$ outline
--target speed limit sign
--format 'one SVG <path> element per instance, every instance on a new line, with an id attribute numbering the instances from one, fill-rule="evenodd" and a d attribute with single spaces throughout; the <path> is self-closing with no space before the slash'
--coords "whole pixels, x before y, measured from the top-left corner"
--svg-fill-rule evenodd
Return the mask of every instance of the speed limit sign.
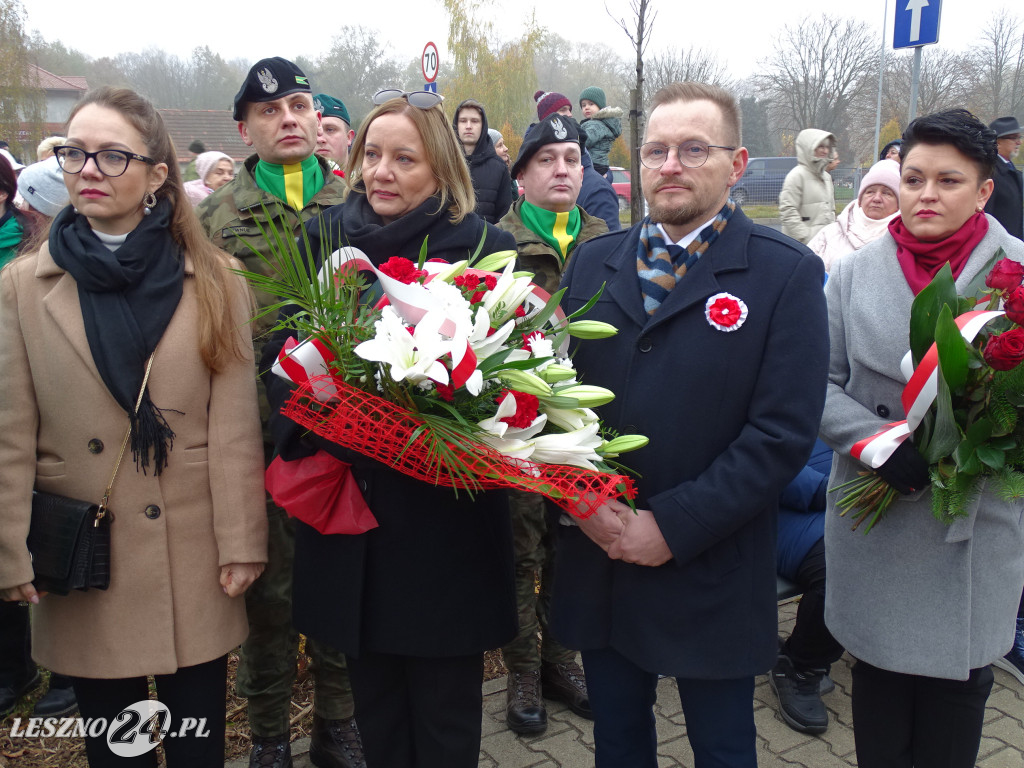
<path id="1" fill-rule="evenodd" d="M 433 42 L 428 42 L 423 50 L 421 62 L 421 67 L 425 82 L 430 83 L 434 82 L 438 74 L 439 60 L 437 48 Z"/>

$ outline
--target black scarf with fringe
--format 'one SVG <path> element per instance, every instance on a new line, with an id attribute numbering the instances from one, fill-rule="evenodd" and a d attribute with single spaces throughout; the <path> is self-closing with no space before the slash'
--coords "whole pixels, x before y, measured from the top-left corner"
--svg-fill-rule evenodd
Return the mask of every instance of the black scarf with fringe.
<path id="1" fill-rule="evenodd" d="M 163 335 L 183 293 L 184 259 L 180 248 L 170 236 L 169 226 L 173 210 L 168 199 L 162 199 L 128 236 L 116 251 L 110 251 L 94 234 L 86 217 L 67 206 L 54 219 L 49 239 L 50 252 L 54 262 L 76 280 L 86 333 L 93 359 L 104 382 L 113 397 L 129 416 L 131 423 L 131 447 L 137 467 L 145 473 L 152 459 L 155 476 L 165 468 L 175 435 L 160 410 L 152 403 L 148 386 L 136 415 L 135 405 L 143 380 L 147 361 Z"/>

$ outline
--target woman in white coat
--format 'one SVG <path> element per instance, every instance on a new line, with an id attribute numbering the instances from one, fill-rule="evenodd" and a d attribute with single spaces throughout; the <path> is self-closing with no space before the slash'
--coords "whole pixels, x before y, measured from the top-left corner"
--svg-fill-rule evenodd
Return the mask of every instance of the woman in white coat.
<path id="1" fill-rule="evenodd" d="M 829 572 L 825 619 L 832 634 L 855 658 L 852 698 L 859 768 L 927 767 L 970 768 L 977 757 L 986 702 L 994 680 L 990 665 L 1010 648 L 1024 575 L 1024 501 L 1006 501 L 984 488 L 974 501 L 969 515 L 947 526 L 932 517 L 927 463 L 908 439 L 877 472 L 902 494 L 867 536 L 838 515 L 836 494 L 831 494 L 824 533 Z M 1008 258 L 1024 262 L 1024 246 L 982 210 L 992 190 L 991 174 L 996 155 L 994 133 L 967 111 L 953 110 L 915 119 L 904 134 L 899 217 L 890 222 L 888 234 L 835 263 L 826 287 L 831 343 L 829 381 L 820 437 L 836 451 L 830 487 L 841 485 L 865 468 L 849 454 L 852 445 L 904 416 L 900 396 L 906 382 L 899 365 L 907 349 L 910 308 L 914 297 L 947 262 L 960 291 L 987 266 L 1000 246 Z"/>
<path id="2" fill-rule="evenodd" d="M 827 272 L 836 259 L 860 248 L 887 233 L 889 222 L 899 213 L 900 164 L 888 159 L 876 163 L 863 178 L 859 195 L 839 215 L 836 221 L 820 230 L 808 243 L 808 247 L 823 259 Z"/>

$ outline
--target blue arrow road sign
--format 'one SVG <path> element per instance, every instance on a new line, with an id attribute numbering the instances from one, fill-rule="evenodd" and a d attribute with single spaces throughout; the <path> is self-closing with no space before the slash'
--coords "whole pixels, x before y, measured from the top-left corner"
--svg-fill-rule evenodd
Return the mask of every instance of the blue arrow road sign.
<path id="1" fill-rule="evenodd" d="M 896 7 L 893 42 L 894 49 L 922 46 L 938 42 L 941 4 L 941 0 L 897 0 Z"/>

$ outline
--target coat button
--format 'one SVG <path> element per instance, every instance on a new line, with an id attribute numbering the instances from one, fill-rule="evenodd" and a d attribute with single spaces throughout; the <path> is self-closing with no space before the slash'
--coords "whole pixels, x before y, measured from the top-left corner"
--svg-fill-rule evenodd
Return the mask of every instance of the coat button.
<path id="1" fill-rule="evenodd" d="M 101 440 L 97 438 L 93 438 L 88 441 L 87 447 L 89 452 L 93 454 L 98 454 L 102 452 L 104 448 L 104 444 Z"/>
<path id="2" fill-rule="evenodd" d="M 885 418 L 889 417 L 890 411 L 886 405 L 881 404 L 876 407 L 876 412 L 880 417 Z"/>
<path id="3" fill-rule="evenodd" d="M 638 342 L 637 347 L 639 351 L 644 353 L 649 352 L 653 348 L 653 344 L 652 340 L 648 337 L 642 337 Z"/>
<path id="4" fill-rule="evenodd" d="M 155 505 L 150 505 L 145 508 L 144 514 L 147 518 L 152 520 L 156 519 L 160 516 L 161 512 L 159 507 Z"/>

